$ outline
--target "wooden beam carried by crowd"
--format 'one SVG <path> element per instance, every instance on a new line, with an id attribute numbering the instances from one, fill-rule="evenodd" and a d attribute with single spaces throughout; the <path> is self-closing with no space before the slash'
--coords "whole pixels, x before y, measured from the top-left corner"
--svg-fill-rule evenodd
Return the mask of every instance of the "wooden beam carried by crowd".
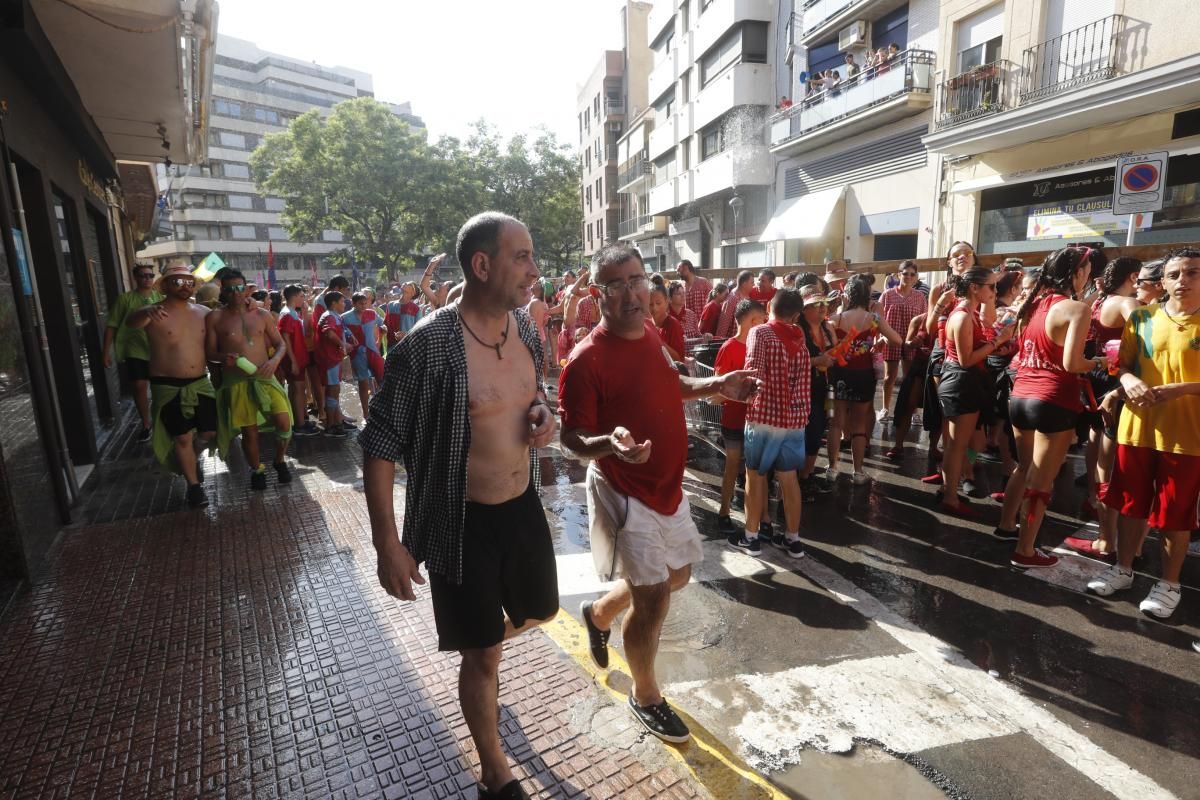
<path id="1" fill-rule="evenodd" d="M 1109 260 L 1122 256 L 1132 256 L 1144 262 L 1163 257 L 1170 251 L 1187 247 L 1200 249 L 1200 242 L 1179 242 L 1144 245 L 1104 247 L 1104 253 Z M 1006 259 L 1019 258 L 1027 268 L 1040 266 L 1048 255 L 1055 251 L 1047 250 L 997 254 L 981 254 L 976 257 L 982 266 L 996 267 L 1004 263 Z M 898 271 L 900 260 L 869 262 L 851 262 L 849 266 L 850 273 L 890 274 Z M 792 271 L 811 271 L 823 276 L 825 271 L 824 265 L 776 265 L 770 267 L 780 279 Z M 946 258 L 922 258 L 913 260 L 922 273 L 939 272 L 946 270 Z M 712 280 L 733 280 L 741 270 L 726 268 L 713 269 L 699 269 L 696 273 Z M 756 275 L 763 267 L 748 268 Z M 673 268 L 666 271 L 673 273 Z"/>

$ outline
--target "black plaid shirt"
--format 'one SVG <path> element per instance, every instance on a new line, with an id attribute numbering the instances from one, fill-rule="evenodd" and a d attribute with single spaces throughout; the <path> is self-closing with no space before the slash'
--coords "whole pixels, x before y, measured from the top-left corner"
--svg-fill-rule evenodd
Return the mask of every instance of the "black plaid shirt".
<path id="1" fill-rule="evenodd" d="M 461 584 L 463 534 L 466 504 L 467 462 L 471 438 L 467 363 L 457 304 L 451 304 L 424 318 L 389 352 L 382 386 L 370 403 L 368 421 L 357 439 L 366 455 L 395 462 L 402 460 L 407 474 L 406 501 L 401 540 L 418 563 L 425 562 L 428 570 Z M 543 348 L 535 326 L 523 308 L 514 311 L 518 334 L 532 355 L 538 391 L 544 393 Z M 530 449 L 532 485 L 540 486 L 537 453 Z"/>

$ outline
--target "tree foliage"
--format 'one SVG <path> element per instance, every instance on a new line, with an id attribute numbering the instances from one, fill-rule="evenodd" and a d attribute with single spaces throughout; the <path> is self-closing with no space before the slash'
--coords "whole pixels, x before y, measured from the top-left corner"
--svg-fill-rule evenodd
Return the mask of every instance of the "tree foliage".
<path id="1" fill-rule="evenodd" d="M 415 266 L 426 252 L 452 251 L 454 238 L 463 221 L 482 210 L 498 210 L 515 216 L 528 224 L 543 265 L 557 271 L 577 263 L 581 249 L 578 163 L 571 152 L 547 131 L 505 139 L 480 121 L 465 142 L 445 136 L 432 143 L 372 98 L 359 98 L 339 103 L 325 119 L 315 109 L 295 119 L 285 131 L 269 135 L 251 156 L 251 167 L 260 191 L 286 199 L 281 219 L 292 241 L 318 241 L 327 228 L 342 231 L 345 244 L 354 248 L 356 259 L 395 277 L 399 269 Z"/>

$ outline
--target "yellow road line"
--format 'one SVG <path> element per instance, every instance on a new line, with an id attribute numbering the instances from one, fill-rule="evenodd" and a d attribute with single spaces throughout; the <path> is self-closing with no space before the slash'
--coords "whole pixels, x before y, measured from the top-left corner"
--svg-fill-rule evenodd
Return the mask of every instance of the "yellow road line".
<path id="1" fill-rule="evenodd" d="M 666 748 L 713 796 L 722 800 L 785 800 L 787 796 L 754 771 L 698 722 L 673 704 L 672 706 L 691 730 L 691 742 L 678 746 L 667 744 Z M 606 671 L 599 670 L 590 659 L 586 629 L 565 610 L 561 610 L 556 619 L 541 627 L 559 647 L 570 656 L 620 703 L 626 703 L 628 694 L 612 687 L 612 676 L 621 674 L 631 683 L 629 667 L 614 649 L 610 649 L 610 668 Z"/>

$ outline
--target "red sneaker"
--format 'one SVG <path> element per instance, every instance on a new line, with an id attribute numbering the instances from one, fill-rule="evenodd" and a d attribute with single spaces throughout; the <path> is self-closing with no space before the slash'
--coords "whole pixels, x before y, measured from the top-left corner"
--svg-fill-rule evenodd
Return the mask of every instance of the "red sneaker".
<path id="1" fill-rule="evenodd" d="M 948 514 L 965 518 L 973 518 L 976 516 L 975 511 L 970 506 L 965 503 L 960 502 L 956 504 L 951 504 L 943 502 L 939 507 L 942 512 Z"/>
<path id="2" fill-rule="evenodd" d="M 1015 552 L 1011 555 L 1010 562 L 1012 566 L 1020 568 L 1043 568 L 1055 566 L 1059 561 L 1058 557 L 1046 553 L 1036 548 L 1032 556 L 1025 556 Z"/>
<path id="3" fill-rule="evenodd" d="M 939 472 L 921 478 L 921 481 L 926 484 L 933 485 L 942 485 L 944 481 L 942 474 Z"/>
<path id="4" fill-rule="evenodd" d="M 990 493 L 990 498 L 994 501 L 998 503 L 1003 503 L 1005 499 L 1005 493 L 1002 491 L 998 492 Z"/>
<path id="5" fill-rule="evenodd" d="M 1098 540 L 1078 537 L 1067 537 L 1061 545 L 1082 555 L 1101 560 L 1109 560 L 1114 554 L 1102 551 L 1097 548 Z"/>

